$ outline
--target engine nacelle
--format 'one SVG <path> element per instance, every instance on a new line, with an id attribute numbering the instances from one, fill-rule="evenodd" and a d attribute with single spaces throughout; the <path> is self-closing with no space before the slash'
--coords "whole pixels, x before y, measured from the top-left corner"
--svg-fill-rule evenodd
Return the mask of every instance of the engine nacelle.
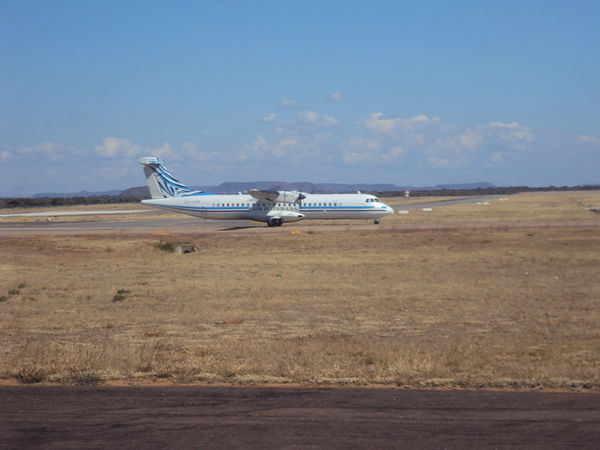
<path id="1" fill-rule="evenodd" d="M 279 219 L 283 223 L 294 222 L 302 220 L 305 216 L 299 212 L 291 211 L 270 211 L 266 214 L 267 220 L 272 219 Z"/>

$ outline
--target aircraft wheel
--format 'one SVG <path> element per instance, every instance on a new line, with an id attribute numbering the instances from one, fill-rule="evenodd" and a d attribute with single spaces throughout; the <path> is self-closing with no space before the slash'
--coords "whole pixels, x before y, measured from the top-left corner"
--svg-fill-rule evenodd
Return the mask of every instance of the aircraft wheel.
<path id="1" fill-rule="evenodd" d="M 380 219 L 379 218 L 375 218 L 373 221 L 374 224 L 378 225 L 380 223 Z"/>
<path id="2" fill-rule="evenodd" d="M 271 227 L 281 226 L 283 222 L 282 219 L 278 218 L 270 218 L 267 223 L 268 226 Z"/>

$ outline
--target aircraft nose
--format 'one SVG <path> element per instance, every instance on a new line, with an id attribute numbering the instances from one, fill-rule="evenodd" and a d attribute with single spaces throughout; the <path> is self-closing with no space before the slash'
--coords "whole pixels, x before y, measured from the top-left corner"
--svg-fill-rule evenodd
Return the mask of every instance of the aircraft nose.
<path id="1" fill-rule="evenodd" d="M 388 214 L 393 214 L 394 210 L 390 206 L 383 204 L 382 203 L 382 208 L 385 213 Z"/>

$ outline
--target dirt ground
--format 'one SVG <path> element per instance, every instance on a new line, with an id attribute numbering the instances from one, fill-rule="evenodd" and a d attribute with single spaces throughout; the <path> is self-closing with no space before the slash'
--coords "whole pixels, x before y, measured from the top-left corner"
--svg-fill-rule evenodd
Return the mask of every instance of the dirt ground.
<path id="1" fill-rule="evenodd" d="M 584 208 L 598 202 L 598 193 L 513 196 L 487 205 L 455 205 L 413 214 L 413 230 L 408 233 L 400 214 L 380 226 L 322 224 L 290 227 L 177 233 L 85 234 L 0 237 L 0 377 L 9 382 L 75 384 L 124 383 L 227 383 L 231 384 L 300 383 L 316 385 L 374 385 L 411 387 L 538 388 L 598 390 L 600 386 L 600 306 L 600 216 Z M 182 242 L 195 244 L 200 251 L 182 256 L 169 252 L 170 246 Z M 480 225 L 465 230 L 459 218 Z"/>

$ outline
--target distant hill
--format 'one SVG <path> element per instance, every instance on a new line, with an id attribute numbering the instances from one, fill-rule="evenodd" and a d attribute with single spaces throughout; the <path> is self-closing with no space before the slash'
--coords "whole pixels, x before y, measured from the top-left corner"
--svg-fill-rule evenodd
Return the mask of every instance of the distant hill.
<path id="1" fill-rule="evenodd" d="M 370 184 L 362 183 L 352 184 L 330 183 L 294 182 L 272 181 L 255 181 L 253 182 L 224 182 L 217 186 L 193 186 L 194 189 L 217 194 L 236 194 L 240 192 L 244 192 L 250 189 L 264 189 L 293 190 L 311 193 L 344 193 L 360 191 L 363 192 L 383 192 L 413 190 L 435 190 L 476 189 L 491 188 L 496 187 L 492 184 L 487 182 L 482 182 L 462 184 L 451 184 L 437 185 L 432 187 L 399 186 L 392 184 Z M 149 191 L 146 185 L 127 189 L 120 194 L 125 197 L 149 197 Z"/>
<path id="2" fill-rule="evenodd" d="M 444 184 L 431 187 L 399 186 L 392 184 L 376 184 L 358 183 L 354 184 L 332 183 L 292 182 L 276 181 L 253 181 L 249 182 L 224 182 L 216 186 L 191 186 L 195 189 L 216 194 L 235 194 L 252 189 L 265 189 L 292 190 L 310 193 L 344 193 L 360 191 L 365 192 L 386 192 L 410 190 L 447 190 L 482 189 L 495 187 L 492 183 L 484 182 L 457 184 Z M 109 195 L 130 198 L 150 198 L 148 186 L 137 186 L 121 191 L 92 192 L 84 191 L 77 193 L 43 194 L 34 194 L 32 198 L 50 197 L 55 198 L 104 196 Z"/>
<path id="3" fill-rule="evenodd" d="M 412 190 L 411 196 L 419 197 L 434 196 L 502 195 L 508 195 L 525 192 L 600 190 L 600 185 L 552 186 L 533 187 L 525 186 L 510 186 L 498 187 L 486 182 L 462 184 L 444 184 L 431 187 L 399 186 L 388 184 L 347 184 L 299 182 L 295 183 L 265 181 L 263 182 L 235 182 L 223 183 L 218 186 L 198 186 L 194 188 L 214 193 L 233 193 L 242 192 L 250 188 L 300 190 L 311 193 L 352 192 L 359 190 L 366 193 L 374 193 L 379 197 L 395 197 L 403 195 L 405 190 Z M 44 194 L 37 194 L 31 197 L 0 197 L 0 208 L 32 207 L 68 205 L 82 205 L 105 204 L 131 202 L 149 197 L 149 191 L 147 186 L 131 187 L 123 191 L 113 191 L 96 192 L 82 191 L 78 193 Z"/>
<path id="4" fill-rule="evenodd" d="M 497 187 L 489 182 L 475 182 L 477 183 L 457 184 L 446 184 L 436 185 L 430 188 L 415 188 L 418 190 L 428 190 L 432 189 L 437 190 L 453 190 L 476 189 L 484 189 Z"/>
<path id="5" fill-rule="evenodd" d="M 150 198 L 150 194 L 148 186 L 141 186 L 137 187 L 132 187 L 120 192 L 120 196 L 127 198 Z"/>
<path id="6" fill-rule="evenodd" d="M 197 189 L 218 194 L 236 194 L 251 189 L 264 189 L 293 190 L 311 193 L 333 193 L 354 192 L 358 190 L 365 191 L 377 191 L 398 189 L 398 187 L 392 184 L 363 184 L 314 183 L 302 181 L 296 182 L 272 181 L 256 181 L 252 182 L 224 182 L 217 186 L 196 186 Z"/>

